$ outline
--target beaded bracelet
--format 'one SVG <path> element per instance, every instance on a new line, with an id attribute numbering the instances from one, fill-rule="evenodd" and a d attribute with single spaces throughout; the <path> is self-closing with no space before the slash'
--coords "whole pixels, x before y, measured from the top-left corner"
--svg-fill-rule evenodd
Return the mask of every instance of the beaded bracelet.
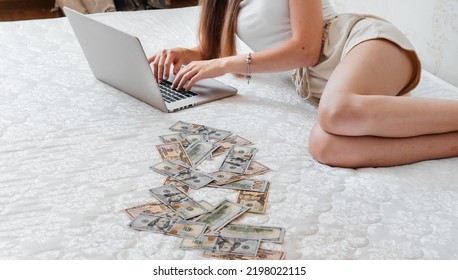
<path id="1" fill-rule="evenodd" d="M 246 77 L 248 85 L 249 84 L 251 77 L 251 73 L 250 66 L 252 61 L 251 60 L 251 53 L 248 53 L 246 57 L 246 60 L 245 61 L 247 65 L 247 72 Z"/>

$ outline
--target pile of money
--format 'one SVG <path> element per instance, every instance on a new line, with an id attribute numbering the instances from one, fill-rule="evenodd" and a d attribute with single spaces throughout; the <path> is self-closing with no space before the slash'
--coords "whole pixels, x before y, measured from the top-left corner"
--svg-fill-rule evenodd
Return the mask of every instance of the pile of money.
<path id="1" fill-rule="evenodd" d="M 229 260 L 278 260 L 286 258 L 284 252 L 259 248 L 264 242 L 283 243 L 285 229 L 281 227 L 238 224 L 233 221 L 247 213 L 263 214 L 266 210 L 270 182 L 254 177 L 272 171 L 254 159 L 258 150 L 253 143 L 229 131 L 209 127 L 202 125 L 180 121 L 170 127 L 173 133 L 159 136 L 163 143 L 156 146 L 162 161 L 149 168 L 154 171 L 165 176 L 164 185 L 148 190 L 157 201 L 124 209 L 131 220 L 129 227 L 133 229 L 174 236 L 182 239 L 180 250 L 200 250 L 203 257 Z M 205 187 L 235 190 L 238 194 L 235 202 L 223 197 L 217 205 L 213 205 L 203 200 L 197 201 L 189 195 L 191 190 L 198 190 Z M 200 165 L 219 156 L 225 156 L 217 171 L 207 172 L 200 171 Z"/>

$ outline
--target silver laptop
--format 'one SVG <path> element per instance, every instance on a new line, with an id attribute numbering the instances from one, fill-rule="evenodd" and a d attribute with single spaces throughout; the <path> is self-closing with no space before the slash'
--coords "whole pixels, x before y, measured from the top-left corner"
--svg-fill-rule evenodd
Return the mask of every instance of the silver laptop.
<path id="1" fill-rule="evenodd" d="M 138 38 L 109 26 L 64 6 L 64 11 L 76 35 L 94 76 L 99 80 L 136 98 L 164 112 L 173 112 L 237 94 L 237 90 L 214 79 L 207 79 L 199 81 L 189 92 L 184 91 L 175 91 L 170 88 L 171 82 L 167 81 L 158 85 L 148 61 L 143 48 Z"/>

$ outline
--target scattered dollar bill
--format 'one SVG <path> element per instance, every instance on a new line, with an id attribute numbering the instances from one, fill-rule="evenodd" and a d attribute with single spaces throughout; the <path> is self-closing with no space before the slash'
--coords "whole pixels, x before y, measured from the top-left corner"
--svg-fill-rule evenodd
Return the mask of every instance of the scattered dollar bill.
<path id="1" fill-rule="evenodd" d="M 238 174 L 230 172 L 222 171 L 218 171 L 210 173 L 210 174 L 214 179 L 214 183 L 218 185 L 223 185 L 249 178 L 269 172 L 270 170 L 269 168 L 259 163 L 260 162 L 253 161 L 245 173 L 246 174 Z"/>
<path id="2" fill-rule="evenodd" d="M 171 235 L 183 238 L 190 238 L 195 239 L 201 236 L 205 230 L 207 226 L 206 224 L 183 220 L 171 219 L 170 218 L 151 215 L 152 214 L 140 213 L 129 225 L 130 227 L 137 230 L 141 230 L 153 232 L 167 235 Z"/>
<path id="3" fill-rule="evenodd" d="M 182 133 L 173 133 L 175 134 L 171 134 L 160 136 L 159 136 L 162 141 L 167 144 L 168 143 L 178 143 L 182 144 L 182 146 L 186 148 L 189 144 L 190 143 L 187 139 L 186 135 Z"/>
<path id="4" fill-rule="evenodd" d="M 179 121 L 170 127 L 170 130 L 177 132 L 181 132 L 187 134 L 204 134 L 208 135 L 209 140 L 213 142 L 217 142 L 222 140 L 228 137 L 232 133 L 229 131 L 227 131 L 213 128 L 202 125 L 189 123 L 183 121 Z"/>
<path id="5" fill-rule="evenodd" d="M 221 254 L 215 253 L 208 251 L 202 251 L 201 255 L 207 258 L 211 258 L 223 260 L 283 260 L 285 257 L 285 252 L 281 251 L 277 251 L 264 249 L 259 248 L 256 256 L 247 256 L 235 255 Z"/>
<path id="6" fill-rule="evenodd" d="M 208 211 L 211 211 L 214 207 L 213 205 L 208 202 L 204 200 L 199 201 L 197 202 Z"/>
<path id="7" fill-rule="evenodd" d="M 267 188 L 266 192 L 262 192 L 244 191 L 239 191 L 239 193 L 236 201 L 241 205 L 243 205 L 249 208 L 248 212 L 252 213 L 256 213 L 260 214 L 264 213 L 267 205 L 268 192 Z"/>
<path id="8" fill-rule="evenodd" d="M 221 236 L 228 237 L 232 237 L 252 239 L 261 239 L 262 242 L 282 243 L 284 238 L 285 233 L 285 229 L 281 227 L 267 226 L 257 226 L 249 225 L 233 224 L 229 224 L 224 227 L 221 232 Z"/>
<path id="9" fill-rule="evenodd" d="M 180 143 L 168 143 L 164 144 L 156 145 L 158 151 L 163 161 L 164 160 L 168 160 L 170 161 L 182 163 L 189 166 L 193 166 L 192 160 L 191 160 L 186 151 Z"/>
<path id="10" fill-rule="evenodd" d="M 188 238 L 183 240 L 180 245 L 180 249 L 187 250 L 212 250 L 214 247 L 217 241 L 218 237 L 217 235 L 213 236 L 207 236 L 203 235 L 196 239 Z"/>
<path id="11" fill-rule="evenodd" d="M 184 134 L 184 136 L 186 139 L 190 144 L 197 141 L 208 142 L 209 142 L 209 139 L 207 134 L 201 133 L 199 134 Z"/>
<path id="12" fill-rule="evenodd" d="M 216 207 L 206 214 L 195 220 L 198 222 L 206 223 L 209 227 L 210 233 L 214 233 L 239 216 L 246 212 L 249 208 L 245 206 L 232 202 L 226 199 L 225 199 L 216 206 Z"/>
<path id="13" fill-rule="evenodd" d="M 196 141 L 191 144 L 190 144 L 186 150 L 186 152 L 190 159 L 192 163 L 192 166 L 196 166 L 202 163 L 203 161 L 212 156 L 213 151 L 215 151 L 219 146 L 220 145 L 210 143 L 208 142 Z"/>
<path id="14" fill-rule="evenodd" d="M 127 215 L 128 215 L 130 219 L 134 219 L 136 217 L 141 213 L 145 213 L 155 215 L 160 215 L 168 213 L 173 211 L 172 209 L 165 204 L 161 202 L 153 202 L 155 203 L 150 203 L 144 204 L 126 209 L 124 210 Z"/>
<path id="15" fill-rule="evenodd" d="M 246 180 L 242 180 L 220 186 L 215 184 L 210 184 L 207 186 L 212 187 L 224 189 L 241 190 L 242 190 L 258 192 L 265 192 L 268 188 L 270 184 L 270 182 L 266 180 L 248 179 L 244 179 Z"/>
<path id="16" fill-rule="evenodd" d="M 233 173 L 242 174 L 246 172 L 254 157 L 257 151 L 257 148 L 252 147 L 236 146 L 232 146 L 228 152 L 225 159 L 219 169 L 221 171 L 231 172 Z"/>
<path id="17" fill-rule="evenodd" d="M 169 177 L 166 177 L 163 183 L 163 185 L 167 185 L 172 184 L 177 188 L 183 192 L 189 194 L 190 192 L 190 187 L 186 185 L 181 182 L 174 180 Z"/>
<path id="18" fill-rule="evenodd" d="M 245 146 L 252 145 L 253 143 L 237 135 L 235 135 L 227 138 L 217 143 L 221 146 L 213 153 L 213 156 L 217 156 L 223 154 L 229 150 L 233 145 L 240 146 Z"/>
<path id="19" fill-rule="evenodd" d="M 171 126 L 169 129 L 176 132 L 193 133 L 195 134 L 198 133 L 202 126 L 198 124 L 194 124 L 182 121 L 178 121 L 178 122 Z"/>
<path id="20" fill-rule="evenodd" d="M 217 254 L 229 254 L 249 256 L 256 256 L 260 245 L 260 240 L 252 239 L 235 238 L 218 236 L 203 236 L 197 239 L 186 238 L 181 242 L 180 248 L 186 250 L 201 250 L 210 251 Z"/>
<path id="21" fill-rule="evenodd" d="M 193 189 L 198 189 L 210 183 L 214 179 L 209 175 L 205 174 L 192 169 L 191 167 L 179 163 L 168 161 L 166 160 L 151 167 L 152 170 L 165 176 L 168 176 L 175 180 L 179 181 L 192 188 Z"/>
<path id="22" fill-rule="evenodd" d="M 193 217 L 199 216 L 208 212 L 208 210 L 190 197 L 185 193 L 181 191 L 172 184 L 163 186 L 156 188 L 150 189 L 151 194 L 158 199 L 158 200 L 172 208 L 181 218 L 185 219 L 189 219 Z"/>

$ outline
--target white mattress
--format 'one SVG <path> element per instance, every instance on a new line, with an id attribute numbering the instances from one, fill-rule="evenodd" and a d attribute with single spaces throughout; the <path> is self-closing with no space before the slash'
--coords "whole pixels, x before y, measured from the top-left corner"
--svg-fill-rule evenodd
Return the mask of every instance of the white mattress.
<path id="1" fill-rule="evenodd" d="M 94 79 L 66 18 L 0 23 L 0 259 L 201 259 L 199 252 L 178 250 L 180 239 L 131 230 L 127 226 L 129 220 L 123 209 L 153 200 L 147 189 L 161 185 L 163 177 L 149 170 L 149 166 L 161 161 L 154 145 L 161 143 L 158 136 L 169 133 L 168 127 L 179 120 L 197 123 L 231 131 L 254 142 L 259 150 L 256 159 L 274 170 L 262 177 L 272 182 L 267 211 L 264 215 L 245 214 L 240 223 L 282 226 L 287 229 L 284 244 L 263 244 L 263 248 L 287 251 L 287 259 L 458 259 L 458 158 L 432 161 L 391 168 L 344 169 L 327 167 L 313 160 L 308 151 L 308 134 L 316 118 L 316 108 L 296 96 L 288 74 L 255 75 L 249 86 L 245 80 L 228 75 L 220 79 L 240 89 L 237 96 L 171 114 L 164 114 Z M 190 8 L 173 11 L 151 11 L 97 15 L 97 19 L 128 31 L 139 36 L 148 54 L 165 47 L 194 45 L 197 9 Z M 424 72 L 421 84 L 412 95 L 458 99 L 458 90 Z M 215 204 L 223 198 L 235 199 L 235 191 L 205 188 L 191 193 L 191 197 Z"/>

